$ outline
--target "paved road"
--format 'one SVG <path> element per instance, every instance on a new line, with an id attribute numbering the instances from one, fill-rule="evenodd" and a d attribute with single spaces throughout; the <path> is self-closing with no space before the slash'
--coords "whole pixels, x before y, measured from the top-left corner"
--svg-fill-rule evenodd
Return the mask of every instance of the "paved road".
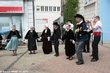
<path id="1" fill-rule="evenodd" d="M 99 52 L 100 58 L 101 59 L 97 62 L 93 63 L 90 62 L 91 57 L 90 56 L 91 53 L 84 53 L 84 57 L 85 63 L 86 64 L 79 66 L 74 63 L 77 61 L 76 56 L 77 55 L 75 55 L 73 60 L 70 61 L 66 59 L 66 57 L 64 51 L 64 45 L 60 45 L 60 56 L 58 57 L 53 57 L 54 53 L 53 53 L 49 55 L 45 55 L 42 53 L 42 49 L 40 44 L 38 47 L 37 54 L 33 55 L 30 55 L 28 54 L 26 46 L 20 46 L 18 50 L 18 56 L 14 57 L 10 54 L 12 53 L 7 51 L 3 50 L 5 51 L 0 51 L 0 73 L 7 73 L 5 72 L 12 73 L 110 73 L 110 48 L 109 46 L 110 44 L 105 44 L 105 46 L 101 46 L 101 45 L 99 46 L 100 50 L 99 48 L 100 54 Z M 104 47 L 107 46 L 109 47 Z"/>

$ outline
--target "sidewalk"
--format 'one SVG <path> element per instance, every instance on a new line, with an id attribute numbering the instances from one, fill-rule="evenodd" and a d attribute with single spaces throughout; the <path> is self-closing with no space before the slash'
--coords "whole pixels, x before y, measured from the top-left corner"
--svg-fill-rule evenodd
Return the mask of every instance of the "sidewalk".
<path id="1" fill-rule="evenodd" d="M 35 55 L 29 55 L 28 52 L 21 57 L 16 63 L 9 68 L 8 67 L 8 71 L 18 71 L 20 71 L 16 73 L 110 73 L 110 48 L 105 47 L 100 45 L 99 48 L 99 52 L 100 60 L 97 62 L 93 62 L 95 63 L 90 62 L 91 57 L 90 56 L 91 53 L 84 53 L 84 57 L 85 63 L 84 65 L 80 65 L 80 66 L 75 64 L 76 60 L 77 62 L 76 55 L 74 56 L 74 60 L 70 61 L 66 59 L 65 53 L 63 47 L 64 49 L 64 45 L 60 45 L 60 56 L 58 57 L 53 57 L 54 53 L 53 53 L 49 55 L 44 55 L 42 51 L 41 45 L 38 46 L 37 54 Z M 20 47 L 19 52 L 18 50 L 19 54 L 17 57 L 15 57 L 11 56 L 9 52 L 4 51 L 0 51 L 0 71 L 3 71 L 5 69 L 13 62 L 19 57 L 27 50 L 25 45 L 25 47 Z M 110 45 L 109 43 L 108 45 Z M 11 73 L 13 72 L 9 72 Z"/>

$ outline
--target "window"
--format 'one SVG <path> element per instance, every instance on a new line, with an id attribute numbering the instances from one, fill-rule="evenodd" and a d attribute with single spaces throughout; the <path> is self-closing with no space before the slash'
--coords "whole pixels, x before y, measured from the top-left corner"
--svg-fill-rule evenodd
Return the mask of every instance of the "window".
<path id="1" fill-rule="evenodd" d="M 45 6 L 45 11 L 48 11 L 48 6 Z"/>
<path id="2" fill-rule="evenodd" d="M 60 7 L 57 7 L 57 11 L 60 11 Z"/>
<path id="3" fill-rule="evenodd" d="M 54 5 L 53 10 L 54 11 L 56 11 L 56 7 Z"/>
<path id="4" fill-rule="evenodd" d="M 40 6 L 37 6 L 36 9 L 36 11 L 40 11 Z"/>
<path id="5" fill-rule="evenodd" d="M 41 11 L 44 11 L 44 6 L 41 6 Z"/>
<path id="6" fill-rule="evenodd" d="M 49 11 L 52 11 L 52 6 L 49 6 Z"/>
<path id="7" fill-rule="evenodd" d="M 47 11 L 51 12 L 55 11 L 53 12 L 57 11 L 61 11 L 61 7 L 59 6 L 37 6 L 36 10 L 39 11 L 44 11 L 48 12 Z"/>

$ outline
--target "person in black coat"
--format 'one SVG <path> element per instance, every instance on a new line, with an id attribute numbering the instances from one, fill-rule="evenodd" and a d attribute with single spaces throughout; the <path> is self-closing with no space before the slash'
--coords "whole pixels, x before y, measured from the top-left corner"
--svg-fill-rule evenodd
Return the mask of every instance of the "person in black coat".
<path id="1" fill-rule="evenodd" d="M 89 40 L 85 41 L 84 49 L 83 52 L 88 53 L 90 52 L 90 41 L 92 30 L 91 29 L 91 25 L 90 27 L 91 23 L 90 21 L 86 21 L 86 24 L 88 29 L 87 36 L 88 34 L 88 39 Z"/>
<path id="2" fill-rule="evenodd" d="M 66 27 L 66 31 L 62 38 L 63 41 L 65 41 L 65 51 L 67 58 L 67 59 L 72 60 L 73 58 L 74 53 L 75 55 L 75 43 L 74 39 L 75 41 L 74 32 L 70 29 L 70 25 L 69 25 L 67 26 Z"/>
<path id="3" fill-rule="evenodd" d="M 51 31 L 48 27 L 48 25 L 46 25 L 44 30 L 43 31 L 41 37 L 42 42 L 43 41 L 42 47 L 44 54 L 50 54 L 52 51 L 52 43 L 50 39 L 51 35 Z"/>
<path id="4" fill-rule="evenodd" d="M 36 32 L 34 27 L 31 27 L 31 28 L 27 33 L 25 37 L 25 39 L 28 39 L 28 50 L 31 52 L 28 54 L 36 54 L 35 51 L 36 49 L 37 51 L 36 40 L 38 38 L 39 38 L 37 33 Z"/>
<path id="5" fill-rule="evenodd" d="M 61 32 L 59 24 L 56 22 L 54 22 L 53 25 L 54 29 L 52 37 L 52 40 L 54 44 L 55 53 L 57 54 L 53 55 L 57 57 L 59 56 L 59 41 L 61 38 Z"/>
<path id="6" fill-rule="evenodd" d="M 2 39 L 3 39 L 1 35 L 0 36 L 0 49 L 2 49 Z"/>

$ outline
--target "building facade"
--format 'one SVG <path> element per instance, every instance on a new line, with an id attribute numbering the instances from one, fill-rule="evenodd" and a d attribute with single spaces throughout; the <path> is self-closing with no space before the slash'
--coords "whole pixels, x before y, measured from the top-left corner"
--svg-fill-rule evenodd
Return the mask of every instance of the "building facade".
<path id="1" fill-rule="evenodd" d="M 53 0 L 55 1 L 51 0 L 45 0 L 47 1 L 41 0 L 35 0 L 35 27 L 37 32 L 42 32 L 44 28 L 45 25 L 48 25 L 52 32 L 53 30 L 53 22 L 59 18 L 61 17 L 61 0 Z"/>
<path id="2" fill-rule="evenodd" d="M 79 0 L 79 9 L 78 13 L 79 13 L 85 16 L 85 19 L 90 20 L 92 20 L 93 17 L 97 15 L 99 15 L 99 0 Z"/>
<path id="3" fill-rule="evenodd" d="M 22 30 L 21 26 L 22 28 L 22 15 L 24 14 L 24 10 L 23 1 L 21 0 L 17 0 L 12 2 L 12 0 L 0 0 L 0 30 L 5 30 L 3 31 L 8 30 L 6 31 L 10 30 L 10 29 L 12 25 L 16 25 L 18 30 L 22 32 L 21 30 Z"/>
<path id="4" fill-rule="evenodd" d="M 110 8 L 110 0 L 79 0 L 79 9 L 78 13 L 82 14 L 85 18 L 87 20 L 91 21 L 92 20 L 94 16 L 99 15 L 101 19 L 103 27 L 103 29 L 102 39 L 101 39 L 103 43 L 103 41 L 106 42 L 110 42 L 110 32 L 108 32 L 108 31 L 110 27 L 110 25 L 107 25 L 110 23 L 109 18 L 110 20 L 110 14 L 109 16 L 110 11 L 109 6 Z"/>
<path id="5" fill-rule="evenodd" d="M 49 0 L 45 0 L 47 1 L 41 0 L 0 0 L 0 30 L 8 30 L 6 31 L 10 30 L 12 25 L 16 25 L 17 29 L 18 30 L 19 30 L 22 35 L 23 39 L 25 35 L 30 28 L 31 26 L 35 26 L 37 32 L 42 32 L 44 28 L 45 25 L 48 25 L 51 30 L 53 30 L 53 25 L 52 25 L 54 21 L 60 17 L 61 17 L 61 0 L 53 0 L 55 1 Z"/>

